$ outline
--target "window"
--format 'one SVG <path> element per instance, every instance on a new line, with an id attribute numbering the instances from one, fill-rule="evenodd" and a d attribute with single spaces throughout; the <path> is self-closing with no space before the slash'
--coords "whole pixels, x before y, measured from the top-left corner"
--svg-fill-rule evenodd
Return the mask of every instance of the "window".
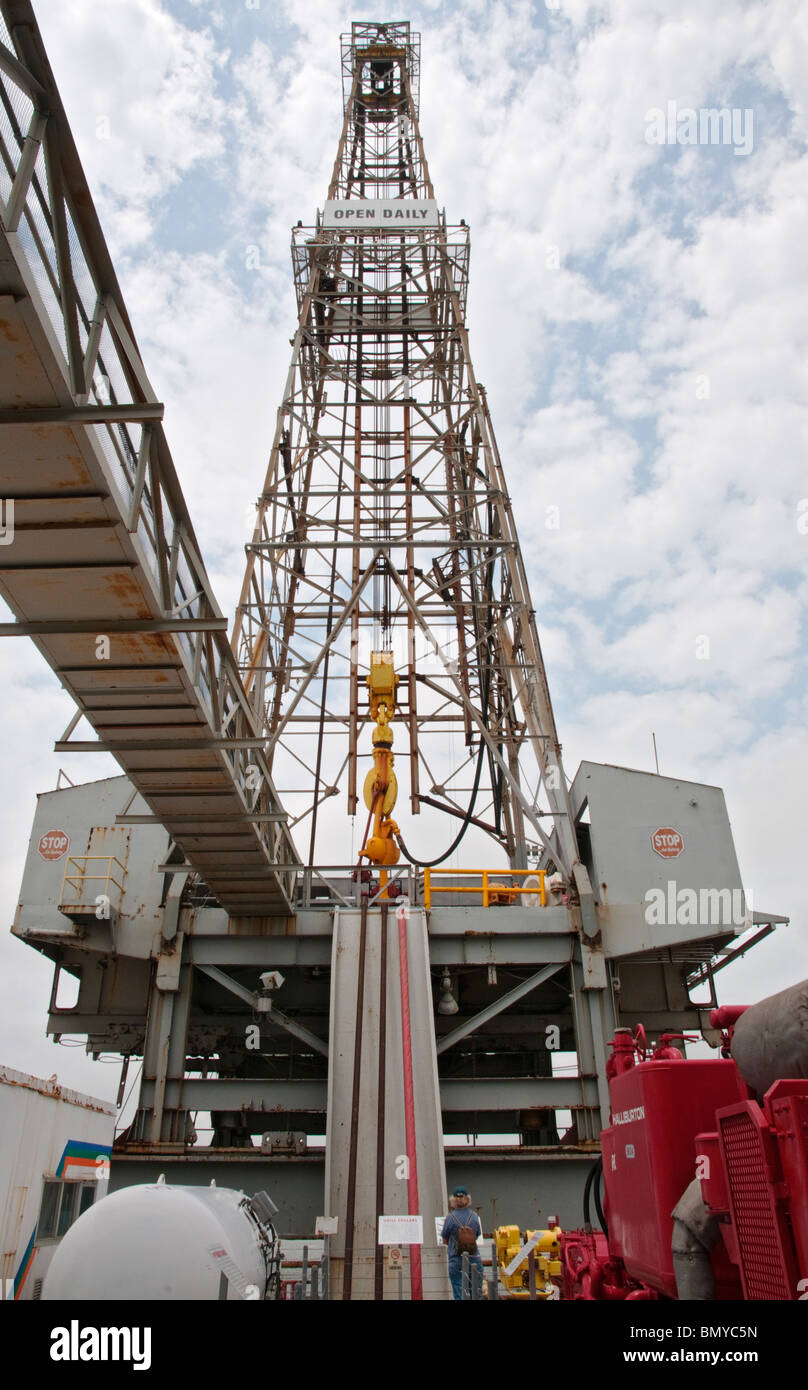
<path id="1" fill-rule="evenodd" d="M 96 1185 L 92 1183 L 83 1183 L 81 1187 L 76 1215 L 77 1217 L 81 1215 L 93 1204 Z"/>
<path id="2" fill-rule="evenodd" d="M 52 1237 L 56 1235 L 56 1228 L 62 1184 L 60 1181 L 51 1181 L 45 1180 L 43 1187 L 43 1193 L 37 1234 L 37 1238 Z"/>
<path id="3" fill-rule="evenodd" d="M 77 1218 L 92 1205 L 95 1198 L 97 1184 L 93 1182 L 71 1180 L 45 1179 L 44 1184 L 37 1233 L 37 1240 L 61 1238 Z"/>

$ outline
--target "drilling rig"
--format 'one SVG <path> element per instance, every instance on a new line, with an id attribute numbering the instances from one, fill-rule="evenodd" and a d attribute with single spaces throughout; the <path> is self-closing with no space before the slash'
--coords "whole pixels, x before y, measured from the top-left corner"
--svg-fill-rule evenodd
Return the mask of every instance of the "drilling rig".
<path id="1" fill-rule="evenodd" d="M 327 1239 L 331 1298 L 390 1298 L 396 1276 L 384 1248 L 401 1244 L 406 1297 L 447 1298 L 446 1258 L 434 1231 L 451 1183 L 468 1184 L 489 1230 L 500 1212 L 528 1227 L 549 1210 L 570 1227 L 608 1114 L 607 1045 L 617 1027 L 709 1035 L 715 972 L 785 919 L 746 905 L 723 795 L 716 787 L 590 762 L 566 778 L 524 562 L 485 391 L 474 373 L 467 332 L 470 229 L 449 220 L 434 191 L 419 125 L 420 38 L 407 23 L 356 22 L 342 39 L 343 123 L 324 207 L 291 237 L 298 320 L 232 635 L 216 601 L 172 461 L 159 402 L 146 371 L 28 0 L 2 0 L 3 184 L 2 237 L 3 489 L 17 517 L 14 541 L 0 552 L 0 590 L 15 617 L 1 634 L 31 637 L 77 705 L 58 752 L 108 750 L 121 775 L 40 794 L 13 932 L 55 962 L 48 1033 L 86 1036 L 88 1052 L 142 1064 L 136 1113 L 113 1147 L 111 1190 L 167 1180 L 271 1191 L 281 1235 Z M 670 897 L 670 883 L 709 905 L 688 918 L 648 912 L 648 893 Z M 61 974 L 79 979 L 75 1004 L 57 1004 Z"/>

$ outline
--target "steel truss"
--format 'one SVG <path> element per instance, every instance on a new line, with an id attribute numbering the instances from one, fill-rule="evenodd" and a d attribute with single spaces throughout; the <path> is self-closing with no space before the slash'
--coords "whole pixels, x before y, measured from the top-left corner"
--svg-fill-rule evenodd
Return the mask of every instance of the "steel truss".
<path id="1" fill-rule="evenodd" d="M 262 738 L 243 687 L 180 486 L 162 423 L 164 413 L 147 376 L 29 0 L 2 0 L 0 30 L 0 307 L 4 341 L 16 347 L 4 357 L 0 441 L 4 497 L 15 513 L 15 539 L 1 551 L 0 591 L 19 621 L 0 624 L 0 635 L 31 635 L 79 707 L 57 751 L 111 751 L 184 855 L 178 857 L 183 871 L 196 867 L 233 913 L 289 909 L 294 899 L 295 871 L 276 872 L 277 862 L 295 863 L 296 855 L 264 756 Z M 90 741 L 70 738 L 83 715 L 99 737 Z M 94 646 L 102 633 L 110 652 L 100 661 Z"/>

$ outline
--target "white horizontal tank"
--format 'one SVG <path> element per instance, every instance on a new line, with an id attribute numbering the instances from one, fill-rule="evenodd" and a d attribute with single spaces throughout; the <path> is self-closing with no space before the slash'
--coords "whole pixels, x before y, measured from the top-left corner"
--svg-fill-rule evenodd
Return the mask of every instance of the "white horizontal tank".
<path id="1" fill-rule="evenodd" d="M 161 1178 L 154 1184 L 132 1186 L 112 1193 L 88 1210 L 66 1234 L 54 1256 L 45 1281 L 42 1297 L 47 1300 L 218 1300 L 221 1296 L 221 1274 L 227 1276 L 227 1299 L 264 1298 L 267 1282 L 264 1242 L 271 1233 L 249 1213 L 244 1192 L 215 1187 L 171 1186 Z"/>

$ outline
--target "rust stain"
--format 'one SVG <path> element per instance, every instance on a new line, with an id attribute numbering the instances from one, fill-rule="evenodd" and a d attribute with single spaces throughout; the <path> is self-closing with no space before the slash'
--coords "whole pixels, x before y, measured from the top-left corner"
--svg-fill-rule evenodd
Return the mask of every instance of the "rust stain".
<path id="1" fill-rule="evenodd" d="M 0 1070 L 0 1084 L 31 1091 L 44 1097 L 60 1101 L 64 1099 L 66 1103 L 99 1113 L 109 1113 L 110 1108 L 108 1104 L 83 1095 L 63 1086 L 54 1078 L 43 1080 L 38 1078 L 24 1079 L 17 1079 L 6 1072 Z M 31 1081 L 38 1081 L 39 1085 L 33 1085 Z"/>
<path id="2" fill-rule="evenodd" d="M 137 611 L 131 616 L 146 620 L 152 616 L 145 601 L 133 583 L 131 577 L 112 573 L 105 576 L 105 586 L 108 592 L 112 597 L 124 601 L 129 605 L 133 604 Z"/>
<path id="3" fill-rule="evenodd" d="M 112 633 L 116 646 L 116 654 L 123 654 L 131 656 L 135 661 L 140 662 L 151 656 L 165 657 L 167 653 L 165 645 L 155 634 L 121 634 Z M 115 622 L 111 617 L 110 622 Z M 149 688 L 145 685 L 144 690 Z"/>

